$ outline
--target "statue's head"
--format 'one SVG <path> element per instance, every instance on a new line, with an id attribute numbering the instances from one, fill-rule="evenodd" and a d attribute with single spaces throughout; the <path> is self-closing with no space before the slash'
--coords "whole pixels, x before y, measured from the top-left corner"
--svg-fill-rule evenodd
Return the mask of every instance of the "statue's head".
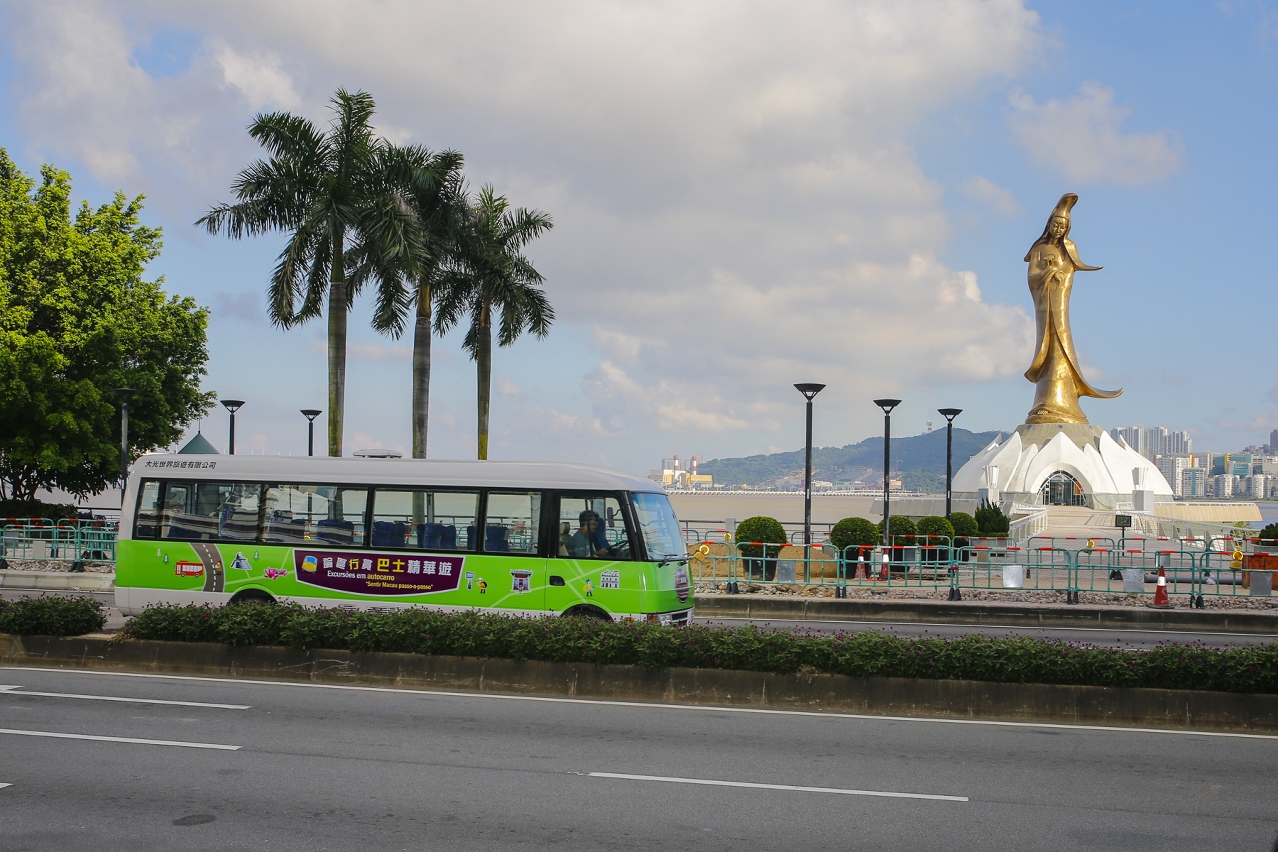
<path id="1" fill-rule="evenodd" d="M 1049 220 L 1045 231 L 1054 239 L 1059 239 L 1063 237 L 1068 233 L 1070 226 L 1070 220 L 1068 215 L 1053 215 Z"/>
<path id="2" fill-rule="evenodd" d="M 1051 214 L 1040 237 L 1033 244 L 1037 245 L 1050 242 L 1058 245 L 1068 235 L 1071 225 L 1071 211 L 1078 198 L 1077 194 L 1067 193 L 1061 197 Z M 1029 259 L 1028 253 L 1025 260 Z"/>

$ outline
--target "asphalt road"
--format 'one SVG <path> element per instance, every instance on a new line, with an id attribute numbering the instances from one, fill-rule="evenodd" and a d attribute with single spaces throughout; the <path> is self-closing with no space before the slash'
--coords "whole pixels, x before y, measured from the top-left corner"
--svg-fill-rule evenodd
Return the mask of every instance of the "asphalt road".
<path id="1" fill-rule="evenodd" d="M 135 850 L 481 850 L 504 849 L 889 850 L 1148 851 L 1273 849 L 1278 827 L 1273 791 L 1278 739 L 1041 725 L 1009 725 L 522 698 L 0 668 L 0 694 L 0 785 L 0 849 L 5 852 Z"/>
<path id="2" fill-rule="evenodd" d="M 812 631 L 826 633 L 841 631 L 854 632 L 881 632 L 903 637 L 954 637 L 972 634 L 982 634 L 997 637 L 1027 636 L 1106 646 L 1141 648 L 1156 646 L 1161 643 L 1185 643 L 1196 642 L 1215 647 L 1223 647 L 1278 642 L 1278 635 L 1217 632 L 1180 632 L 1151 630 L 1122 630 L 1066 627 L 1048 628 L 987 625 L 964 625 L 933 623 L 824 621 L 818 620 L 778 620 L 731 618 L 697 618 L 695 623 L 736 627 L 752 624 L 763 628 Z"/>

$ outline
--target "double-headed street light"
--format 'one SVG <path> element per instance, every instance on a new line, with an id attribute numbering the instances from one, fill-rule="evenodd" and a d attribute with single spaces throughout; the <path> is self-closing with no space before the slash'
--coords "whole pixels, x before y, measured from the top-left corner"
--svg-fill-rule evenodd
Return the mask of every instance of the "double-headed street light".
<path id="1" fill-rule="evenodd" d="M 230 413 L 229 428 L 229 455 L 235 455 L 235 412 L 246 403 L 242 400 L 227 400 L 221 401 Z"/>
<path id="2" fill-rule="evenodd" d="M 878 399 L 873 402 L 882 409 L 885 416 L 884 439 L 883 492 L 883 532 L 885 549 L 891 545 L 890 531 L 890 499 L 889 495 L 890 477 L 890 415 L 892 410 L 902 402 L 898 399 Z"/>
<path id="3" fill-rule="evenodd" d="M 795 387 L 806 398 L 806 454 L 804 488 L 804 508 L 805 582 L 809 581 L 810 569 L 812 475 L 812 440 L 813 418 L 813 399 L 827 385 L 816 383 L 795 383 Z"/>
<path id="4" fill-rule="evenodd" d="M 300 412 L 308 419 L 308 456 L 313 456 L 314 421 L 322 412 L 321 410 L 311 409 L 305 409 Z"/>
<path id="5" fill-rule="evenodd" d="M 946 519 L 950 521 L 952 513 L 952 445 L 953 421 L 963 410 L 950 407 L 943 409 L 937 409 L 939 413 L 947 419 L 947 457 L 946 480 Z"/>
<path id="6" fill-rule="evenodd" d="M 121 402 L 121 507 L 124 507 L 124 491 L 127 483 L 128 469 L 128 436 L 129 414 L 129 400 L 137 394 L 137 390 L 129 388 L 116 388 L 111 391 Z"/>

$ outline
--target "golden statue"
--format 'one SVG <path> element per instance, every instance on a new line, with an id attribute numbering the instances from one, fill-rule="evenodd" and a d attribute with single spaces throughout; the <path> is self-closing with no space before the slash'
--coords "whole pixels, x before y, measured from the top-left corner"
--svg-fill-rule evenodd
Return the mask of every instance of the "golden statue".
<path id="1" fill-rule="evenodd" d="M 1088 424 L 1078 401 L 1080 397 L 1115 398 L 1123 392 L 1094 389 L 1083 377 L 1073 343 L 1069 320 L 1069 303 L 1075 270 L 1092 271 L 1102 269 L 1081 263 L 1075 244 L 1067 238 L 1071 225 L 1071 210 L 1078 198 L 1076 194 L 1064 194 L 1050 216 L 1043 232 L 1024 259 L 1028 262 L 1028 285 L 1036 308 L 1037 340 L 1035 355 L 1024 377 L 1037 384 L 1034 403 L 1026 419 L 1027 424 L 1053 423 Z"/>

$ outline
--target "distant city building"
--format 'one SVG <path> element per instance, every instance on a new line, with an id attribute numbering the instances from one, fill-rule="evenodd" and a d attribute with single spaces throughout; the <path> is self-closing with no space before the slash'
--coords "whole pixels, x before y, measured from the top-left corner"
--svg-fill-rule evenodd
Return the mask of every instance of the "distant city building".
<path id="1" fill-rule="evenodd" d="M 1121 437 L 1126 444 L 1138 453 L 1153 461 L 1160 455 L 1187 455 L 1192 453 L 1192 440 L 1188 431 L 1174 431 L 1161 426 L 1148 428 L 1137 426 L 1117 427 L 1110 430 L 1111 437 L 1116 440 Z"/>
<path id="2" fill-rule="evenodd" d="M 649 478 L 670 488 L 679 489 L 707 489 L 713 487 L 713 477 L 709 475 L 699 474 L 697 470 L 698 457 L 694 454 L 685 465 L 676 454 L 673 458 L 662 460 L 662 469 L 650 471 Z"/>
<path id="3" fill-rule="evenodd" d="M 1212 496 L 1218 499 L 1227 499 L 1233 497 L 1237 487 L 1238 477 L 1233 474 L 1226 473 L 1214 475 L 1212 480 L 1213 484 Z"/>
<path id="4" fill-rule="evenodd" d="M 1263 474 L 1254 474 L 1247 477 L 1245 481 L 1246 496 L 1255 499 L 1262 499 L 1268 496 L 1268 487 L 1269 477 Z"/>
<path id="5" fill-rule="evenodd" d="M 1269 444 L 1271 454 L 1278 455 L 1278 429 L 1274 429 L 1271 433 Z"/>
<path id="6" fill-rule="evenodd" d="M 1194 457 L 1190 455 L 1161 455 L 1157 458 L 1156 465 L 1173 490 L 1173 495 L 1178 497 L 1182 496 L 1181 486 L 1182 472 L 1194 466 Z"/>
<path id="7" fill-rule="evenodd" d="M 1185 499 L 1206 497 L 1208 477 L 1207 471 L 1201 467 L 1189 467 L 1182 470 L 1179 478 L 1180 496 Z"/>

